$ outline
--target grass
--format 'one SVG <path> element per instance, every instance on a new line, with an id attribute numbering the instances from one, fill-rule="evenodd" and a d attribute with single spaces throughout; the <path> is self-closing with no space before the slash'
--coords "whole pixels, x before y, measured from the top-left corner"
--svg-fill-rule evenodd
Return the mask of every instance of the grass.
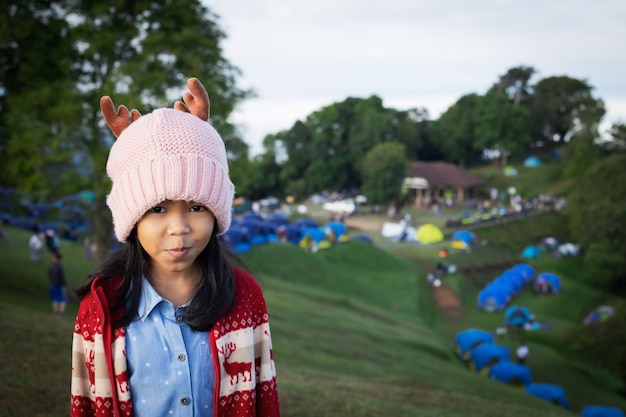
<path id="1" fill-rule="evenodd" d="M 377 245 L 349 242 L 312 254 L 290 245 L 263 245 L 242 256 L 262 280 L 270 315 L 283 416 L 312 417 L 335 416 L 447 416 L 451 417 L 550 416 L 572 416 L 589 404 L 613 405 L 626 410 L 626 399 L 616 393 L 623 385 L 607 372 L 565 359 L 562 336 L 578 325 L 588 310 L 604 302 L 622 306 L 625 300 L 595 291 L 579 283 L 584 270 L 578 259 L 558 260 L 546 256 L 532 262 L 537 270 L 558 272 L 562 277 L 563 295 L 534 297 L 525 291 L 514 301 L 531 309 L 540 321 L 549 322 L 553 330 L 530 332 L 527 337 L 531 352 L 528 361 L 535 381 L 563 385 L 572 409 L 571 413 L 512 387 L 470 372 L 453 354 L 453 335 L 471 326 L 491 331 L 502 323 L 502 313 L 482 313 L 475 308 L 476 296 L 481 287 L 502 272 L 502 265 L 518 262 L 522 247 L 546 234 L 567 238 L 567 223 L 557 214 L 544 214 L 517 222 L 476 230 L 478 237 L 488 243 L 469 254 L 453 253 L 446 261 L 473 272 L 446 276 L 445 282 L 464 302 L 464 315 L 457 319 L 439 313 L 424 275 L 439 261 L 438 252 L 447 242 L 426 246 L 391 242 L 373 232 Z M 0 246 L 0 409 L 0 416 L 59 416 L 68 415 L 71 338 L 77 299 L 70 299 L 67 319 L 53 318 L 48 298 L 46 269 L 50 259 L 38 265 L 30 261 L 27 248 L 28 232 L 7 228 L 10 243 Z M 79 285 L 93 268 L 93 261 L 85 261 L 82 246 L 63 242 L 64 266 L 71 286 Z M 436 216 L 424 211 L 413 211 L 417 223 L 433 222 L 444 228 L 446 216 Z M 521 169 L 517 184 L 529 190 L 541 188 L 534 182 L 553 174 L 529 178 Z M 497 342 L 514 349 L 518 341 L 509 334 Z"/>

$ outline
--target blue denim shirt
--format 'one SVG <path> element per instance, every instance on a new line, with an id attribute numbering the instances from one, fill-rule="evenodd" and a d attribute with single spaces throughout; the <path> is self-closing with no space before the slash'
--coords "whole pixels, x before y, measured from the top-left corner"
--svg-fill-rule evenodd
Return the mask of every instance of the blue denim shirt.
<path id="1" fill-rule="evenodd" d="M 144 277 L 137 317 L 126 327 L 126 350 L 130 380 L 130 390 L 135 417 L 173 416 L 182 417 L 214 417 L 213 405 L 215 379 L 208 332 L 195 332 L 183 321 L 184 305 L 175 310 L 172 303 L 161 297 Z"/>

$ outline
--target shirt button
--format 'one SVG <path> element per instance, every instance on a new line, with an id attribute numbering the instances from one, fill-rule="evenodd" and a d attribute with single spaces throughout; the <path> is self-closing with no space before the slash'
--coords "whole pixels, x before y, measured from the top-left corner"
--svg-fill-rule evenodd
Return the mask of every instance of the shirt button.
<path id="1" fill-rule="evenodd" d="M 177 317 L 176 315 L 176 321 L 180 323 L 181 322 L 183 321 L 183 317 L 182 315 L 178 315 Z"/>
<path id="2" fill-rule="evenodd" d="M 189 398 L 185 397 L 184 397 L 180 399 L 180 403 L 183 405 L 189 405 L 190 401 Z"/>
<path id="3" fill-rule="evenodd" d="M 177 355 L 177 359 L 182 362 L 186 360 L 186 355 L 182 353 L 181 353 Z"/>

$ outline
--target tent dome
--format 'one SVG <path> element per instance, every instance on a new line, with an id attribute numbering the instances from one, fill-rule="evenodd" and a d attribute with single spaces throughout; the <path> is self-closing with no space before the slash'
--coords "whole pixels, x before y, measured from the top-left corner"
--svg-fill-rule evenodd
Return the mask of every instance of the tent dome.
<path id="1" fill-rule="evenodd" d="M 564 389 L 560 386 L 552 384 L 544 383 L 532 383 L 526 387 L 526 392 L 532 395 L 537 397 L 551 402 L 555 404 L 560 405 L 565 409 L 569 409 Z"/>
<path id="2" fill-rule="evenodd" d="M 607 406 L 593 405 L 589 405 L 584 407 L 581 413 L 581 417 L 626 417 L 624 413 L 620 408 Z"/>
<path id="3" fill-rule="evenodd" d="M 500 362 L 490 366 L 489 374 L 493 379 L 513 385 L 518 386 L 528 386 L 531 382 L 531 371 L 529 367 L 525 365 L 511 362 Z"/>
<path id="4" fill-rule="evenodd" d="M 459 358 L 466 361 L 470 359 L 471 350 L 483 344 L 493 344 L 494 340 L 494 336 L 489 332 L 483 330 L 471 328 L 460 332 L 456 334 L 455 339 L 456 347 L 455 352 Z"/>
<path id="5" fill-rule="evenodd" d="M 540 252 L 538 248 L 534 246 L 527 246 L 522 252 L 522 257 L 525 258 L 530 259 L 534 259 L 539 258 L 540 254 Z"/>
<path id="6" fill-rule="evenodd" d="M 419 227 L 416 232 L 416 237 L 419 242 L 424 244 L 433 243 L 439 242 L 443 240 L 443 233 L 439 227 L 431 223 L 427 223 Z"/>
<path id="7" fill-rule="evenodd" d="M 472 349 L 470 356 L 470 368 L 481 374 L 488 375 L 490 366 L 500 362 L 506 362 L 510 361 L 510 353 L 508 347 L 492 344 L 484 344 Z"/>

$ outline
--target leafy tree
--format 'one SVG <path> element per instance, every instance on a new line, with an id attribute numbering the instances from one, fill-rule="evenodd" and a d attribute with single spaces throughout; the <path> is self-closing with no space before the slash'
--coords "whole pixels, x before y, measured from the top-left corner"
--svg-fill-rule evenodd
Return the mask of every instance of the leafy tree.
<path id="1" fill-rule="evenodd" d="M 603 101 L 592 96 L 592 87 L 585 81 L 563 76 L 556 76 L 540 80 L 534 87 L 534 93 L 530 104 L 532 133 L 534 141 L 542 141 L 549 144 L 562 144 L 568 142 L 574 133 L 583 128 L 597 131 L 598 126 L 605 113 L 605 109 Z"/>
<path id="2" fill-rule="evenodd" d="M 501 164 L 505 166 L 509 155 L 523 152 L 529 145 L 531 137 L 527 129 L 529 114 L 525 107 L 517 106 L 508 99 L 506 95 L 498 93 L 488 93 L 477 101 L 474 117 L 475 121 L 474 140 L 473 146 L 475 150 L 480 151 L 487 149 L 499 151 Z"/>
<path id="3" fill-rule="evenodd" d="M 626 250 L 626 183 L 622 180 L 626 174 L 626 154 L 614 154 L 599 161 L 581 175 L 572 194 L 568 200 L 567 210 L 573 237 L 582 245 L 585 263 L 596 273 L 589 275 L 590 284 L 607 291 L 622 293 L 626 290 L 626 261 L 623 256 Z"/>
<path id="4" fill-rule="evenodd" d="M 603 146 L 610 152 L 622 152 L 626 151 L 626 123 L 621 122 L 617 122 L 612 124 L 609 130 L 609 135 L 611 136 L 610 141 L 606 142 Z"/>
<path id="5" fill-rule="evenodd" d="M 460 98 L 454 105 L 447 109 L 433 125 L 431 130 L 431 134 L 438 145 L 441 152 L 446 160 L 455 162 L 462 166 L 466 166 L 479 160 L 482 151 L 477 151 L 474 145 L 475 141 L 476 123 L 476 113 L 480 104 L 481 97 L 476 94 L 469 94 Z"/>
<path id="6" fill-rule="evenodd" d="M 396 142 L 386 142 L 374 146 L 364 157 L 361 170 L 363 181 L 362 193 L 367 197 L 369 203 L 374 204 L 386 205 L 400 199 L 402 185 L 407 173 L 408 165 L 405 146 Z"/>
<path id="7" fill-rule="evenodd" d="M 499 77 L 499 81 L 492 86 L 489 92 L 493 92 L 506 94 L 513 102 L 514 105 L 517 106 L 528 101 L 528 99 L 532 94 L 532 87 L 530 84 L 530 80 L 535 73 L 536 72 L 534 68 L 529 66 L 520 66 L 509 69 L 504 75 Z"/>

